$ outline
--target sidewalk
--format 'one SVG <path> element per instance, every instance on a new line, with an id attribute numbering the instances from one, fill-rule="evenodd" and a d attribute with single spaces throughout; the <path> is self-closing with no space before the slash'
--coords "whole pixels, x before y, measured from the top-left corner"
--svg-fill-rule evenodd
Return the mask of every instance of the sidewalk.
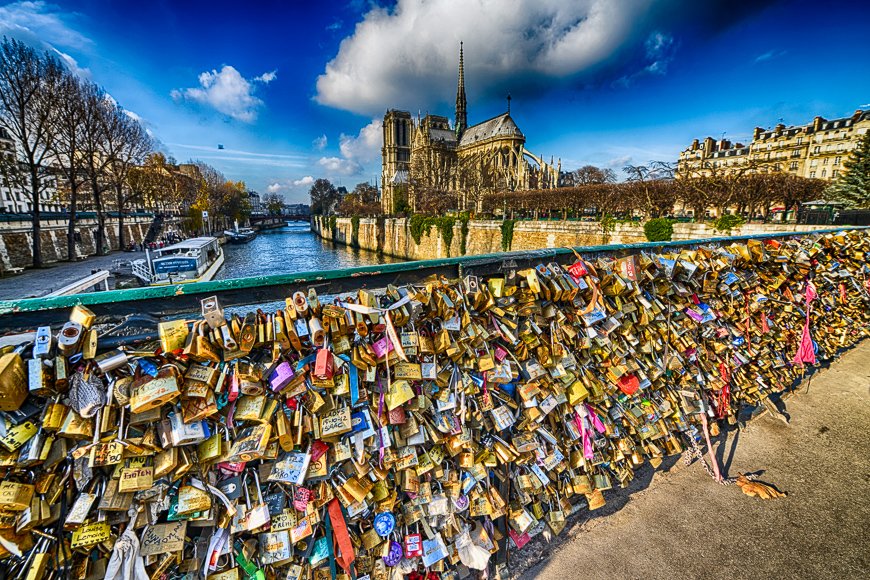
<path id="1" fill-rule="evenodd" d="M 61 262 L 53 263 L 42 269 L 29 269 L 18 275 L 12 275 L 0 278 L 0 300 L 8 300 L 42 296 L 91 274 L 92 270 L 102 269 L 111 270 L 112 262 L 117 259 L 131 260 L 145 257 L 145 252 L 126 252 L 116 251 L 104 256 L 92 256 L 82 261 L 76 262 Z M 110 278 L 110 284 L 114 284 L 114 279 Z"/>
<path id="2" fill-rule="evenodd" d="M 627 492 L 605 492 L 607 506 L 595 512 L 580 511 L 575 522 L 549 544 L 530 545 L 512 557 L 512 566 L 524 579 L 561 580 L 566 578 L 599 579 L 779 578 L 866 578 L 870 572 L 870 445 L 870 341 L 866 341 L 812 379 L 807 395 L 805 383 L 786 403 L 791 422 L 789 427 L 766 414 L 742 429 L 719 437 L 718 453 L 728 474 L 764 471 L 759 479 L 789 494 L 787 498 L 765 501 L 743 495 L 738 487 L 715 484 L 698 463 L 685 467 L 681 458 L 668 472 L 652 474 L 648 467 L 635 476 L 640 482 Z M 527 563 L 532 567 L 524 571 L 516 569 Z"/>

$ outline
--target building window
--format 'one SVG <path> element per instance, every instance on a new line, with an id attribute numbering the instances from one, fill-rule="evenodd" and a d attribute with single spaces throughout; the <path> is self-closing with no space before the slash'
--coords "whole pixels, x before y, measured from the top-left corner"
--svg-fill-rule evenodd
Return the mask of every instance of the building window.
<path id="1" fill-rule="evenodd" d="M 800 157 L 801 153 L 800 150 L 795 149 L 795 150 L 792 151 L 792 155 L 790 155 L 794 158 L 796 158 Z"/>
<path id="2" fill-rule="evenodd" d="M 810 161 L 810 167 L 813 167 L 817 166 L 818 162 L 818 160 L 816 159 L 814 159 Z"/>
<path id="3" fill-rule="evenodd" d="M 821 173 L 821 177 L 824 178 L 826 177 L 826 169 L 823 169 Z"/>
<path id="4" fill-rule="evenodd" d="M 813 150 L 813 153 L 816 154 L 820 153 L 820 146 L 815 146 Z"/>
<path id="5" fill-rule="evenodd" d="M 816 177 L 816 173 L 815 171 L 811 171 L 810 174 L 810 178 L 814 178 Z"/>
<path id="6" fill-rule="evenodd" d="M 823 165 L 827 165 L 828 161 L 828 158 L 827 157 L 823 159 Z"/>
<path id="7" fill-rule="evenodd" d="M 838 175 L 839 170 L 838 169 L 834 169 L 832 172 L 832 178 L 836 178 Z"/>
<path id="8" fill-rule="evenodd" d="M 803 139 L 803 137 L 797 137 L 797 145 L 802 145 Z"/>
<path id="9" fill-rule="evenodd" d="M 797 161 L 793 161 L 792 163 L 791 161 L 790 168 L 792 170 L 797 170 L 798 168 L 798 163 Z"/>
<path id="10" fill-rule="evenodd" d="M 833 164 L 835 165 L 839 165 L 841 161 L 841 156 L 835 156 Z"/>

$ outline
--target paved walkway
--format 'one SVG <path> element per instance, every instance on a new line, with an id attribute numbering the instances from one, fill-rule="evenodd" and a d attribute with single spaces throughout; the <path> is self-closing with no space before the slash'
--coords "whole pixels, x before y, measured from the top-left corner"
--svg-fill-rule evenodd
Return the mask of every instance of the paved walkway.
<path id="1" fill-rule="evenodd" d="M 870 401 L 870 341 L 865 342 L 811 380 L 808 394 L 805 385 L 785 403 L 792 423 L 788 426 L 766 414 L 752 422 L 744 429 L 721 436 L 717 450 L 730 475 L 764 470 L 760 479 L 788 493 L 788 498 L 766 501 L 744 496 L 739 488 L 714 484 L 698 463 L 685 467 L 681 459 L 666 473 L 644 470 L 629 492 L 604 492 L 609 503 L 592 517 L 585 510 L 577 514 L 578 522 L 548 545 L 528 546 L 519 559 L 544 559 L 524 572 L 521 578 L 542 580 L 583 579 L 796 578 L 870 578 Z M 609 517 L 597 517 L 600 512 L 610 513 Z"/>
<path id="2" fill-rule="evenodd" d="M 91 274 L 93 270 L 102 269 L 111 270 L 112 262 L 117 259 L 128 260 L 141 258 L 145 256 L 144 252 L 125 252 L 115 251 L 108 255 L 102 256 L 92 256 L 82 261 L 76 262 L 61 262 L 53 263 L 42 269 L 37 270 L 29 269 L 20 274 L 7 276 L 0 278 L 0 300 L 16 299 L 42 296 Z M 114 283 L 114 278 L 110 278 L 110 285 Z"/>

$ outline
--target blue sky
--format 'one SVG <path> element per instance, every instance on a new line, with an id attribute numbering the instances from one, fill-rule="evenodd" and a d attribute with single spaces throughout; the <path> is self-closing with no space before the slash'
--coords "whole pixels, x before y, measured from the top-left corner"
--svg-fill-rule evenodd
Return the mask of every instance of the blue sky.
<path id="1" fill-rule="evenodd" d="M 347 186 L 380 179 L 380 120 L 388 107 L 453 116 L 459 40 L 464 40 L 470 124 L 504 111 L 508 92 L 512 95 L 512 112 L 533 153 L 562 159 L 563 170 L 589 163 L 616 168 L 656 160 L 672 160 L 694 139 L 709 135 L 747 141 L 754 126 L 808 123 L 816 113 L 832 119 L 870 106 L 868 2 L 626 0 L 427 0 L 314 2 L 83 1 L 79 2 L 0 2 L 0 32 L 59 52 L 72 69 L 104 86 L 120 104 L 140 117 L 167 151 L 180 161 L 199 158 L 260 192 L 277 191 L 289 202 L 305 202 L 311 181 L 322 176 Z"/>

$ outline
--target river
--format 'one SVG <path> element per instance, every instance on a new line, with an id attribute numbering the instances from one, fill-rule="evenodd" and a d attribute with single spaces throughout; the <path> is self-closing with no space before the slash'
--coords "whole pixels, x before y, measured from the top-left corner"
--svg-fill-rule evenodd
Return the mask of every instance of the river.
<path id="1" fill-rule="evenodd" d="M 225 263 L 214 279 L 230 279 L 264 275 L 293 273 L 347 268 L 400 261 L 396 258 L 385 256 L 379 257 L 373 252 L 355 249 L 325 241 L 315 235 L 307 222 L 290 222 L 290 225 L 281 228 L 263 231 L 253 240 L 246 244 L 224 244 Z"/>
<path id="2" fill-rule="evenodd" d="M 288 226 L 262 232 L 248 244 L 236 245 L 224 244 L 225 262 L 214 279 L 223 279 L 347 268 L 400 261 L 396 258 L 378 255 L 369 251 L 354 249 L 322 240 L 311 231 L 308 222 L 292 222 Z M 117 259 L 131 260 L 145 257 L 143 252 L 126 253 L 114 252 L 108 256 L 92 257 L 80 262 L 64 262 L 54 263 L 41 270 L 27 270 L 21 274 L 0 278 L 0 300 L 39 297 L 65 285 L 76 281 L 92 273 L 96 269 L 111 269 L 113 261 Z M 110 285 L 114 286 L 114 279 L 110 278 Z"/>

